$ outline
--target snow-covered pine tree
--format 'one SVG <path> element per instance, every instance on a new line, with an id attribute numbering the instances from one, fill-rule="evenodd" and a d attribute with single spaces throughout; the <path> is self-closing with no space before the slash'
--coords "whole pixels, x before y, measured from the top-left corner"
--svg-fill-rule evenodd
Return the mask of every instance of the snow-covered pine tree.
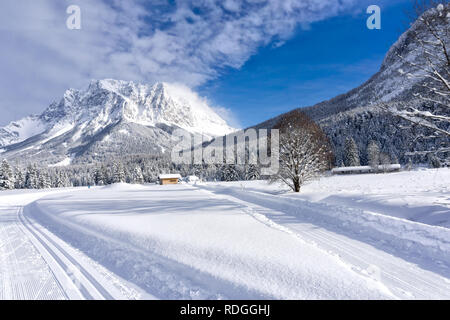
<path id="1" fill-rule="evenodd" d="M 43 174 L 42 172 L 38 172 L 37 177 L 37 183 L 36 188 L 39 189 L 43 189 L 44 182 L 43 179 Z"/>
<path id="2" fill-rule="evenodd" d="M 383 165 L 387 165 L 391 164 L 391 160 L 389 155 L 388 154 L 383 152 L 383 153 L 380 154 L 380 164 Z"/>
<path id="3" fill-rule="evenodd" d="M 45 171 L 41 171 L 39 175 L 39 188 L 42 189 L 46 189 L 51 188 L 51 183 L 50 178 L 47 172 Z"/>
<path id="4" fill-rule="evenodd" d="M 392 154 L 391 157 L 391 163 L 394 164 L 398 164 L 399 162 L 398 157 L 394 154 Z"/>
<path id="5" fill-rule="evenodd" d="M 25 182 L 24 184 L 26 189 L 37 189 L 38 187 L 38 173 L 37 169 L 35 165 L 29 165 L 26 170 L 25 178 Z"/>
<path id="6" fill-rule="evenodd" d="M 25 184 L 24 177 L 20 168 L 16 167 L 14 169 L 15 185 L 15 189 L 23 189 Z"/>
<path id="7" fill-rule="evenodd" d="M 353 138 L 347 138 L 345 144 L 344 162 L 347 167 L 356 166 L 360 166 L 360 161 L 358 148 Z"/>
<path id="8" fill-rule="evenodd" d="M 1 164 L 0 169 L 0 190 L 9 190 L 14 189 L 14 178 L 11 166 L 9 164 L 6 159 L 4 159 Z"/>
<path id="9" fill-rule="evenodd" d="M 431 153 L 428 157 L 428 163 L 430 168 L 440 168 L 442 165 L 438 157 L 432 154 Z"/>
<path id="10" fill-rule="evenodd" d="M 368 145 L 367 148 L 367 157 L 369 166 L 371 166 L 373 168 L 378 168 L 378 166 L 380 163 L 380 150 L 379 146 L 377 142 L 373 140 L 371 140 Z"/>
<path id="11" fill-rule="evenodd" d="M 64 187 L 62 179 L 61 172 L 59 171 L 57 171 L 55 175 L 54 187 L 56 188 L 60 188 Z"/>
<path id="12" fill-rule="evenodd" d="M 235 168 L 237 172 L 238 176 L 238 180 L 246 180 L 246 170 L 245 165 L 236 165 Z"/>
<path id="13" fill-rule="evenodd" d="M 383 172 L 387 173 L 386 172 L 388 171 L 388 167 L 391 163 L 391 157 L 386 153 L 382 152 L 380 155 L 380 164 L 382 167 Z"/>
<path id="14" fill-rule="evenodd" d="M 101 175 L 102 180 L 104 185 L 106 185 L 110 183 L 109 181 L 108 174 L 108 169 L 104 166 L 106 165 L 101 165 L 100 169 Z"/>
<path id="15" fill-rule="evenodd" d="M 94 172 L 94 183 L 99 186 L 106 185 L 107 183 L 106 175 L 107 175 L 105 167 L 102 165 L 101 167 L 97 167 Z"/>
<path id="16" fill-rule="evenodd" d="M 411 158 L 408 158 L 408 161 L 406 165 L 405 166 L 405 170 L 409 171 L 412 170 L 413 166 L 413 163 Z"/>
<path id="17" fill-rule="evenodd" d="M 203 165 L 199 165 L 197 164 L 193 166 L 192 170 L 192 174 L 200 178 L 201 179 L 203 179 Z"/>
<path id="18" fill-rule="evenodd" d="M 135 168 L 131 167 L 131 164 L 125 164 L 124 167 L 124 171 L 125 181 L 123 182 L 132 183 L 132 181 L 133 177 L 132 177 L 134 169 Z"/>
<path id="19" fill-rule="evenodd" d="M 250 165 L 246 166 L 245 175 L 245 180 L 259 180 L 260 178 L 260 171 L 258 166 L 254 164 L 248 164 Z"/>
<path id="20" fill-rule="evenodd" d="M 93 178 L 95 185 L 103 185 L 103 180 L 101 176 L 100 168 L 99 167 L 95 167 L 97 168 L 95 169 L 93 174 Z M 101 180 L 101 184 L 100 182 Z"/>
<path id="21" fill-rule="evenodd" d="M 58 171 L 56 174 L 55 187 L 58 188 L 62 188 L 71 186 L 72 184 L 70 181 L 68 176 L 67 173 L 66 173 L 62 171 Z"/>
<path id="22" fill-rule="evenodd" d="M 113 165 L 113 183 L 118 183 L 125 182 L 125 171 L 122 163 L 120 162 L 115 162 Z"/>
<path id="23" fill-rule="evenodd" d="M 204 170 L 203 168 L 202 178 L 208 181 L 216 181 L 221 179 L 222 177 L 221 166 L 214 164 L 206 164 Z"/>
<path id="24" fill-rule="evenodd" d="M 235 167 L 235 165 L 231 164 L 224 164 L 221 169 L 222 175 L 222 181 L 238 181 L 239 179 L 239 175 Z"/>
<path id="25" fill-rule="evenodd" d="M 142 184 L 144 181 L 144 179 L 141 168 L 140 166 L 136 166 L 132 172 L 131 175 L 131 182 L 133 183 Z"/>
<path id="26" fill-rule="evenodd" d="M 70 179 L 68 174 L 66 173 L 68 172 L 62 172 L 62 176 L 63 186 L 66 187 L 72 187 L 73 185 Z"/>

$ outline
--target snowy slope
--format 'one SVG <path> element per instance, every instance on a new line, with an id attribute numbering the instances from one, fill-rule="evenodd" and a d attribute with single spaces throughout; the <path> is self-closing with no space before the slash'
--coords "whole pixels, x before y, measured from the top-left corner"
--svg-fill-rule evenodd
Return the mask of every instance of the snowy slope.
<path id="1" fill-rule="evenodd" d="M 102 158 L 106 153 L 113 156 L 141 152 L 154 153 L 169 149 L 173 143 L 170 133 L 177 127 L 193 134 L 204 135 L 206 140 L 219 135 L 227 134 L 234 130 L 208 106 L 206 101 L 188 88 L 178 84 L 159 83 L 148 85 L 116 80 L 108 79 L 104 80 L 92 81 L 86 90 L 68 89 L 59 103 L 52 103 L 39 117 L 29 117 L 0 129 L 0 144 L 7 158 L 19 159 L 24 158 L 51 164 L 59 163 L 69 157 L 75 158 L 85 156 Z"/>
<path id="2" fill-rule="evenodd" d="M 12 122 L 6 126 L 0 129 L 0 147 L 23 141 L 33 136 L 41 133 L 46 130 L 46 126 L 44 122 L 37 116 L 30 116 L 20 120 Z"/>

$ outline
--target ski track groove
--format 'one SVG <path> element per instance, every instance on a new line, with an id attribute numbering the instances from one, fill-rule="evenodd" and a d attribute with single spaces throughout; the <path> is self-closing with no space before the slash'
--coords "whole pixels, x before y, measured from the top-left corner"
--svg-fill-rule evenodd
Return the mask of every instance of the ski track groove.
<path id="1" fill-rule="evenodd" d="M 40 242 L 40 243 L 51 256 L 53 259 L 58 265 L 62 270 L 69 270 L 69 266 L 65 264 L 57 254 L 48 246 L 46 242 L 42 241 L 42 239 L 30 228 L 23 222 L 22 222 L 28 230 L 34 237 L 36 240 Z M 81 294 L 87 299 L 93 299 L 93 297 L 92 297 L 84 286 L 85 285 L 81 285 L 81 288 L 79 288 Z M 61 285 L 61 284 L 58 279 L 59 284 Z"/>
<path id="2" fill-rule="evenodd" d="M 23 207 L 3 207 L 0 223 L 0 239 L 4 239 L 4 243 L 0 244 L 0 299 L 31 300 L 45 299 L 49 300 L 60 299 L 95 299 L 114 300 L 115 296 L 108 291 L 83 265 L 86 261 L 77 262 L 75 257 L 62 247 L 64 243 L 44 228 L 29 219 L 23 212 Z"/>
<path id="3" fill-rule="evenodd" d="M 115 299 L 114 294 L 101 284 L 85 266 L 85 262 L 77 261 L 77 254 L 60 239 L 24 213 L 23 207 L 10 207 L 5 222 L 0 221 L 0 239 L 7 239 L 6 243 L 0 245 L 0 299 L 62 299 L 70 299 L 74 296 L 67 293 L 69 288 L 75 289 L 82 299 L 101 299 L 110 300 Z M 319 223 L 302 219 L 295 215 L 303 210 L 300 205 L 294 213 L 281 206 L 278 210 L 258 204 L 256 198 L 247 199 L 244 195 L 241 196 L 227 190 L 197 187 L 197 190 L 207 193 L 210 198 L 220 198 L 241 206 L 243 212 L 269 227 L 290 234 L 297 239 L 315 247 L 337 258 L 357 274 L 377 282 L 389 291 L 393 298 L 408 299 L 437 299 L 450 298 L 450 282 L 444 277 L 434 273 L 372 245 L 371 241 L 376 239 L 367 238 L 369 242 L 331 231 L 325 228 Z M 32 266 L 26 266 L 30 261 L 34 264 L 43 263 L 51 276 L 42 272 L 38 282 L 31 279 L 14 279 L 19 271 L 33 271 Z M 368 271 L 370 267 L 376 267 L 380 273 L 375 279 Z M 277 219 L 284 216 L 297 218 L 292 221 L 284 222 Z M 283 198 L 266 200 L 282 204 Z M 70 270 L 79 270 L 78 275 L 69 274 Z M 258 196 L 265 196 L 258 192 L 246 191 Z M 42 261 L 32 260 L 36 253 Z M 62 279 L 67 280 L 69 284 L 63 284 Z M 11 212 L 15 208 L 14 219 Z"/>
<path id="4" fill-rule="evenodd" d="M 30 221 L 23 213 L 23 209 L 21 208 L 18 213 L 19 220 L 21 221 L 22 225 L 26 227 L 47 251 L 63 270 L 69 270 L 74 268 L 80 271 L 83 277 L 79 277 L 78 281 L 80 286 L 79 290 L 85 299 L 91 300 L 96 298 L 86 286 L 92 286 L 103 299 L 108 300 L 113 300 L 114 298 L 94 277 L 65 250 L 58 244 Z M 67 259 L 68 263 L 63 261 L 61 255 Z"/>
<path id="5" fill-rule="evenodd" d="M 21 226 L 17 219 L 18 209 L 14 213 L 10 212 L 4 213 L 6 217 L 15 217 L 14 221 L 10 223 L 6 222 L 0 223 L 0 233 L 6 241 L 2 248 L 2 263 L 1 268 L 2 272 L 1 281 L 2 282 L 0 294 L 0 299 L 20 299 L 18 300 L 30 299 L 34 300 L 40 297 L 43 299 L 59 299 L 64 298 L 64 291 L 46 262 L 39 253 L 39 251 L 28 237 L 23 231 Z M 38 263 L 36 260 L 28 261 L 33 258 L 33 255 L 38 258 L 48 272 L 46 279 L 44 274 L 37 275 L 37 279 L 20 279 L 16 282 L 14 278 L 19 272 L 25 272 L 26 275 L 35 272 L 32 267 Z M 18 255 L 19 253 L 28 260 L 22 261 Z M 58 286 L 54 288 L 55 283 Z"/>
<path id="6" fill-rule="evenodd" d="M 298 222 L 293 226 L 289 224 L 286 225 L 278 223 L 269 217 L 266 211 L 271 211 L 270 215 L 274 215 L 274 210 L 260 206 L 252 202 L 234 196 L 233 194 L 223 193 L 219 190 L 214 190 L 219 193 L 211 193 L 215 196 L 219 195 L 225 199 L 244 206 L 244 212 L 270 227 L 285 231 L 302 240 L 335 255 L 352 268 L 352 270 L 361 275 L 368 276 L 361 271 L 367 270 L 367 267 L 374 266 L 379 267 L 381 274 L 381 279 L 377 280 L 389 289 L 393 295 L 401 299 L 410 298 L 409 293 L 416 299 L 441 299 L 444 297 L 450 298 L 450 285 L 448 290 L 443 289 L 441 281 L 437 284 L 440 279 L 423 279 L 422 275 L 428 273 L 425 270 L 417 271 L 412 268 L 408 269 L 409 274 L 405 277 L 405 269 L 382 256 L 358 246 L 352 241 L 346 241 L 343 237 L 324 230 L 320 227 L 313 230 L 307 230 L 315 226 L 311 223 L 306 223 Z M 280 214 L 293 215 L 285 212 L 281 209 Z M 199 188 L 199 190 L 211 192 L 211 190 Z M 259 216 L 263 217 L 268 221 L 263 221 Z M 418 282 L 422 284 L 419 286 L 414 285 Z M 371 245 L 364 243 L 364 247 Z"/>
<path id="7" fill-rule="evenodd" d="M 421 282 L 421 286 L 414 286 L 413 284 L 399 278 L 400 272 L 395 264 L 388 260 L 371 252 L 365 252 L 365 254 L 370 256 L 373 261 L 380 260 L 382 265 L 388 266 L 388 269 L 385 268 L 381 271 L 383 275 L 388 276 L 386 277 L 397 281 L 410 288 L 414 288 L 414 292 L 418 292 L 422 294 L 417 298 L 425 298 L 429 297 L 429 292 L 438 292 L 442 290 L 442 288 L 437 286 L 433 283 L 426 281 L 419 276 L 416 272 L 411 269 L 410 268 L 410 272 L 415 272 L 414 281 L 417 282 Z M 332 238 L 335 243 L 340 242 L 339 249 L 356 260 L 359 260 L 360 265 L 365 262 L 358 256 L 363 256 L 364 252 L 362 252 L 361 248 L 356 247 L 353 243 L 338 238 L 331 234 L 325 232 L 321 230 L 317 230 L 317 238 L 323 240 L 320 242 L 325 243 L 328 239 Z M 428 295 L 423 289 L 424 287 L 428 287 Z M 358 251 L 360 255 L 353 253 Z"/>

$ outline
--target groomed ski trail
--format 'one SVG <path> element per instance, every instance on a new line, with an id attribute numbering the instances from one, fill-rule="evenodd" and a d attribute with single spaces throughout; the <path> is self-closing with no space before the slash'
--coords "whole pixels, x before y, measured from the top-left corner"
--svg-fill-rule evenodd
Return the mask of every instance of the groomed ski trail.
<path id="1" fill-rule="evenodd" d="M 41 299 L 50 300 L 109 300 L 138 298 L 138 292 L 124 285 L 112 274 L 94 263 L 43 227 L 24 214 L 22 206 L 18 207 L 2 207 L 0 218 L 0 252 L 1 256 L 0 279 L 2 284 L 0 288 L 0 299 L 27 300 L 37 300 Z"/>
<path id="2" fill-rule="evenodd" d="M 278 196 L 251 191 L 237 192 L 227 188 L 211 188 L 207 186 L 198 186 L 198 189 L 209 194 L 214 197 L 220 197 L 239 204 L 243 206 L 243 210 L 259 221 L 269 226 L 288 233 L 299 239 L 321 248 L 330 254 L 337 256 L 354 271 L 377 281 L 381 290 L 399 299 L 450 299 L 450 279 L 428 270 L 422 269 L 416 264 L 405 260 L 380 249 L 360 239 L 356 239 L 324 228 L 321 224 L 314 224 L 314 218 L 303 219 L 294 212 L 280 205 L 286 200 Z M 328 206 L 329 211 L 334 209 Z M 302 211 L 301 207 L 296 209 Z M 318 205 L 318 209 L 323 209 Z"/>

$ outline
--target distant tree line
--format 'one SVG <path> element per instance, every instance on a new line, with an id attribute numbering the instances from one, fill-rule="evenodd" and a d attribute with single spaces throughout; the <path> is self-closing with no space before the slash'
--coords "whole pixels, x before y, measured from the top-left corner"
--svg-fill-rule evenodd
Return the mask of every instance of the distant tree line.
<path id="1" fill-rule="evenodd" d="M 398 164 L 398 159 L 394 152 L 392 155 L 381 151 L 380 147 L 378 142 L 374 140 L 370 140 L 366 148 L 365 153 L 366 165 L 376 168 L 381 165 Z M 345 167 L 361 166 L 362 164 L 360 159 L 361 153 L 356 143 L 353 138 L 347 138 L 345 142 L 343 153 L 343 159 L 338 164 L 339 167 L 347 166 Z M 428 161 L 429 167 L 434 168 L 440 168 L 442 164 L 439 158 L 433 154 L 428 154 Z M 408 168 L 412 167 L 413 160 L 409 158 L 406 164 L 407 169 Z"/>
<path id="2" fill-rule="evenodd" d="M 101 186 L 120 182 L 141 184 L 146 183 L 153 183 L 157 181 L 159 174 L 168 173 L 179 173 L 183 176 L 195 175 L 206 181 L 223 181 L 256 180 L 261 178 L 259 166 L 253 164 L 239 165 L 228 164 L 220 165 L 176 165 L 171 162 L 169 157 L 159 156 L 136 155 L 127 157 L 118 158 L 101 164 L 77 165 L 62 167 L 42 167 L 32 164 L 25 167 L 13 166 L 5 159 L 1 162 L 0 171 L 0 190 L 25 189 L 41 189 L 97 185 Z"/>
<path id="3" fill-rule="evenodd" d="M 194 175 L 205 181 L 231 181 L 269 179 L 273 181 L 281 181 L 298 193 L 303 184 L 330 169 L 335 162 L 338 166 L 352 166 L 369 165 L 374 168 L 399 162 L 395 153 L 383 152 L 378 141 L 370 139 L 364 151 L 359 149 L 358 145 L 352 137 L 345 138 L 342 148 L 334 148 L 321 128 L 302 112 L 294 111 L 280 118 L 279 123 L 274 127 L 280 129 L 280 169 L 278 173 L 270 177 L 261 175 L 260 167 L 255 164 L 238 165 L 234 164 L 208 164 L 196 165 L 174 164 L 168 155 L 149 155 L 145 154 L 114 157 L 109 160 L 99 163 L 75 164 L 63 167 L 43 167 L 36 164 L 29 164 L 25 167 L 10 164 L 5 158 L 0 164 L 0 190 L 23 189 L 38 189 L 71 187 L 95 185 L 99 186 L 122 182 L 139 184 L 156 182 L 160 174 L 171 173 L 178 173 L 184 176 Z M 434 154 L 428 154 L 429 167 L 436 168 L 443 166 L 440 161 Z M 406 165 L 407 169 L 412 167 L 412 162 L 410 158 Z M 340 155 L 339 160 L 334 160 L 335 153 Z"/>

